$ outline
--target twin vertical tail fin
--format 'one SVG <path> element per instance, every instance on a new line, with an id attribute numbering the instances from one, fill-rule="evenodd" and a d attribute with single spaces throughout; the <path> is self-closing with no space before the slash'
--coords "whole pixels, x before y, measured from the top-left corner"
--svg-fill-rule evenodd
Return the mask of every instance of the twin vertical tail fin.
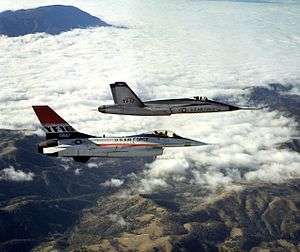
<path id="1" fill-rule="evenodd" d="M 110 86 L 112 94 L 115 104 L 120 105 L 133 106 L 144 107 L 144 105 L 142 101 L 139 98 L 130 88 L 125 82 L 115 82 L 114 84 L 110 84 Z"/>
<path id="2" fill-rule="evenodd" d="M 92 136 L 88 135 L 78 132 L 61 117 L 52 109 L 48 106 L 46 105 L 42 105 L 44 106 L 32 106 L 34 111 L 43 127 L 43 128 L 46 133 L 46 139 L 59 139 L 80 138 L 87 138 Z"/>

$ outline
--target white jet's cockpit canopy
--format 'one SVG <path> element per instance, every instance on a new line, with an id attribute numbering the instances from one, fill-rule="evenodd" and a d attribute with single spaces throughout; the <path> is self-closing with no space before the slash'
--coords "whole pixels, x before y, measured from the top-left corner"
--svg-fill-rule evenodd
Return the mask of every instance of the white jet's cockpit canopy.
<path id="1" fill-rule="evenodd" d="M 133 137 L 151 137 L 168 138 L 173 138 L 182 139 L 184 138 L 180 136 L 173 132 L 169 130 L 153 130 L 155 131 L 147 132 L 137 135 L 133 135 Z"/>
<path id="2" fill-rule="evenodd" d="M 181 138 L 180 136 L 173 132 L 169 130 L 155 130 L 152 132 L 150 132 L 154 135 L 160 137 L 176 138 Z"/>

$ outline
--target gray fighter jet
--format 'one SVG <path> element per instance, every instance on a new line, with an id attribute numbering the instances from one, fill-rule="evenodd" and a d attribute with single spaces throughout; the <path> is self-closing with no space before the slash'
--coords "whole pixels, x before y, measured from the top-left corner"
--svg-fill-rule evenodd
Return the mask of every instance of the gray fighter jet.
<path id="1" fill-rule="evenodd" d="M 172 99 L 156 100 L 142 102 L 139 98 L 131 89 L 125 82 L 115 82 L 114 84 L 110 84 L 112 94 L 115 105 L 103 105 L 98 107 L 98 111 L 103 113 L 118 114 L 134 115 L 145 116 L 168 116 L 172 114 L 185 113 L 199 113 L 216 112 L 233 111 L 241 109 L 252 109 L 250 108 L 242 108 L 219 102 L 207 99 L 206 97 L 202 97 L 196 96 L 192 99 L 193 98 Z"/>

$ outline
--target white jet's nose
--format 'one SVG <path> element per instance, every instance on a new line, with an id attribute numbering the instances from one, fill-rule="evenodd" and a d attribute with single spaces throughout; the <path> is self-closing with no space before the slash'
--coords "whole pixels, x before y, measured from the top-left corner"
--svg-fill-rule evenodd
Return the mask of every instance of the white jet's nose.
<path id="1" fill-rule="evenodd" d="M 185 146 L 196 146 L 209 145 L 206 143 L 194 140 L 188 139 L 187 140 L 185 144 Z"/>

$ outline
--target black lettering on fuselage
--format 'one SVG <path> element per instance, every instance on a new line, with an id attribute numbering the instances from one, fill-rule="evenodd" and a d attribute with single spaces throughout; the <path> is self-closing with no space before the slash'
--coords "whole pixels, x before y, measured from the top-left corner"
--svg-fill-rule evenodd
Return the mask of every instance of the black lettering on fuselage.
<path id="1" fill-rule="evenodd" d="M 48 132 L 53 133 L 68 132 L 75 132 L 75 131 L 71 126 L 67 125 L 52 125 L 48 126 L 44 126 L 45 130 Z"/>
<path id="2" fill-rule="evenodd" d="M 71 135 L 68 133 L 60 133 L 59 136 L 61 138 L 70 138 Z"/>
<path id="3" fill-rule="evenodd" d="M 70 132 L 75 131 L 70 125 L 66 125 L 68 126 L 65 126 L 66 131 Z"/>
<path id="4" fill-rule="evenodd" d="M 134 138 L 114 138 L 113 141 L 118 142 L 125 142 L 130 141 L 130 142 L 134 141 L 138 142 L 145 141 L 149 141 L 149 138 L 147 137 L 136 137 Z"/>
<path id="5" fill-rule="evenodd" d="M 52 126 L 52 128 L 54 132 L 58 132 L 58 126 Z"/>
<path id="6" fill-rule="evenodd" d="M 59 126 L 59 127 L 62 132 L 66 132 L 66 130 L 64 126 Z"/>
<path id="7" fill-rule="evenodd" d="M 52 132 L 52 131 L 51 127 L 47 126 L 44 126 L 44 128 L 45 128 L 47 132 Z"/>

